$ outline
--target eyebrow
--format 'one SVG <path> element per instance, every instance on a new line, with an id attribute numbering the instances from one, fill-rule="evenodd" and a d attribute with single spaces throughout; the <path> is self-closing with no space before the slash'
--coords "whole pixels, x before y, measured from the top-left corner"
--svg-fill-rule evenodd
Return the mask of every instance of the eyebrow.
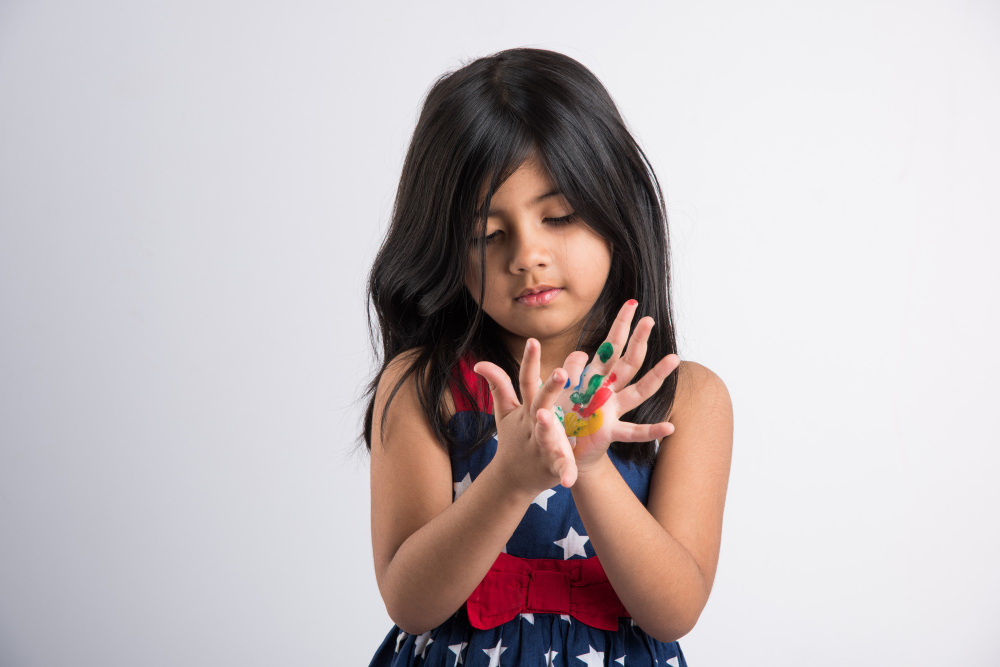
<path id="1" fill-rule="evenodd" d="M 555 189 L 537 197 L 533 202 L 535 204 L 541 203 L 547 199 L 561 195 L 562 193 L 559 189 Z M 479 207 L 475 212 L 474 217 L 477 219 L 481 218 L 483 213 L 482 207 Z M 497 215 L 502 211 L 490 208 L 487 218 L 496 215 Z"/>

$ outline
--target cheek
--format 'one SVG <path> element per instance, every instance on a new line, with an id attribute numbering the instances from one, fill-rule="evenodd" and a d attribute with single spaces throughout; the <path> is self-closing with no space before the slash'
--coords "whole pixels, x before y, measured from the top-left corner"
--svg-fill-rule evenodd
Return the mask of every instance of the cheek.
<path id="1" fill-rule="evenodd" d="M 481 289 L 480 286 L 480 274 L 478 266 L 474 265 L 470 262 L 465 274 L 464 283 L 471 297 L 478 303 Z"/>
<path id="2" fill-rule="evenodd" d="M 473 300 L 478 304 L 483 305 L 480 301 L 480 295 L 483 288 L 481 280 L 481 267 L 478 254 L 470 255 L 465 274 L 464 283 Z M 491 299 L 491 287 L 490 262 L 487 258 L 486 267 L 486 278 L 484 300 L 488 303 Z"/>
<path id="3" fill-rule="evenodd" d="M 610 272 L 611 260 L 611 243 L 592 234 L 585 239 L 581 239 L 583 243 L 579 244 L 571 254 L 569 260 L 575 267 L 576 273 L 580 275 L 586 285 L 587 297 L 596 299 L 602 290 Z"/>

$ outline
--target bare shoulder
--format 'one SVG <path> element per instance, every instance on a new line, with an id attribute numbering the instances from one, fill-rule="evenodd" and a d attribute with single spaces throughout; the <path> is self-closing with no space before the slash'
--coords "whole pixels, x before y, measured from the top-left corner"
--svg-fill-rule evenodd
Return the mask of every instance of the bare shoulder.
<path id="1" fill-rule="evenodd" d="M 380 580 L 397 549 L 413 533 L 448 506 L 452 500 L 451 464 L 448 453 L 439 441 L 419 402 L 414 374 L 407 375 L 419 358 L 418 350 L 409 350 L 389 361 L 378 383 L 372 420 L 371 475 L 371 508 L 373 552 L 376 568 L 376 577 Z M 387 398 L 396 390 L 390 404 Z"/>
<path id="2" fill-rule="evenodd" d="M 419 349 L 411 349 L 398 354 L 387 363 L 376 388 L 373 410 L 372 437 L 373 451 L 375 443 L 383 443 L 382 433 L 383 417 L 388 404 L 390 408 L 390 413 L 384 416 L 386 420 L 398 411 L 400 403 L 407 403 L 409 399 L 416 399 L 416 382 L 411 370 L 419 356 Z"/>
<path id="3" fill-rule="evenodd" d="M 396 409 L 397 401 L 408 407 L 416 407 L 422 415 L 416 385 L 416 374 L 411 372 L 415 363 L 419 360 L 421 349 L 412 348 L 398 354 L 388 362 L 376 389 L 373 417 L 373 434 L 372 443 L 376 442 L 375 436 L 375 427 L 382 416 L 391 395 L 390 415 L 387 415 L 387 420 L 392 417 L 392 411 Z M 454 400 L 450 391 L 444 391 L 443 406 L 445 422 L 455 413 Z"/>
<path id="4" fill-rule="evenodd" d="M 695 361 L 682 360 L 675 372 L 677 376 L 677 388 L 673 404 L 666 419 L 671 422 L 674 418 L 685 418 L 691 411 L 703 417 L 711 415 L 716 418 L 732 420 L 733 409 L 731 397 L 727 387 L 721 377 L 709 368 Z"/>
<path id="5" fill-rule="evenodd" d="M 731 463 L 733 440 L 733 407 L 728 389 L 718 374 L 700 363 L 683 360 L 678 368 L 676 396 L 668 419 L 674 426 L 674 432 L 662 440 L 656 456 L 647 507 L 660 524 L 687 549 L 697 563 L 703 577 L 707 595 L 713 584 L 719 557 L 723 515 Z"/>

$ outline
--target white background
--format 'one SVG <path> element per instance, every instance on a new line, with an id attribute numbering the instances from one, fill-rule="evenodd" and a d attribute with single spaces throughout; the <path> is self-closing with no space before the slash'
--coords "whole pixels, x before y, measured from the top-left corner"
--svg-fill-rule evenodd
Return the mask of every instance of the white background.
<path id="1" fill-rule="evenodd" d="M 365 665 L 391 626 L 375 586 L 370 547 L 367 458 L 357 451 L 361 387 L 371 373 L 363 302 L 364 280 L 388 218 L 404 151 L 423 97 L 434 78 L 477 56 L 514 46 L 550 47 L 580 60 L 604 81 L 651 158 L 666 190 L 682 358 L 706 364 L 726 381 L 735 404 L 735 446 L 718 577 L 705 613 L 681 644 L 692 666 L 1000 664 L 1000 520 L 998 410 L 1000 253 L 1000 6 L 994 2 L 604 2 L 408 3 L 256 2 L 0 1 L 0 662 L 4 667 L 230 665 Z"/>

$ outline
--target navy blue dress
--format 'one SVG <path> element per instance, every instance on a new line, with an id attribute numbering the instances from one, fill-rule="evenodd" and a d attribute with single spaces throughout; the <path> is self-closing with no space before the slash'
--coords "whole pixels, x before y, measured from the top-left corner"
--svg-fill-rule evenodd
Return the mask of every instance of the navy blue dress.
<path id="1" fill-rule="evenodd" d="M 369 667 L 454 667 L 461 664 L 470 667 L 600 667 L 687 667 L 678 642 L 665 643 L 651 638 L 628 617 L 619 618 L 617 632 L 602 630 L 586 625 L 569 615 L 551 614 L 520 614 L 510 621 L 486 631 L 472 627 L 464 606 L 441 625 L 420 635 L 409 635 L 394 625 L 372 659 Z M 530 506 L 506 545 L 505 553 L 522 558 L 563 559 L 592 558 L 596 555 L 583 526 L 570 490 L 558 485 L 539 494 Z M 496 436 L 470 456 L 452 456 L 453 498 L 457 498 L 485 468 L 496 453 Z M 457 411 L 448 426 L 460 443 L 472 443 L 481 422 L 493 430 L 494 416 L 480 409 L 492 406 L 469 406 L 456 395 Z M 609 449 L 609 456 L 629 486 L 644 505 L 647 501 L 652 467 L 642 468 L 621 460 Z"/>

